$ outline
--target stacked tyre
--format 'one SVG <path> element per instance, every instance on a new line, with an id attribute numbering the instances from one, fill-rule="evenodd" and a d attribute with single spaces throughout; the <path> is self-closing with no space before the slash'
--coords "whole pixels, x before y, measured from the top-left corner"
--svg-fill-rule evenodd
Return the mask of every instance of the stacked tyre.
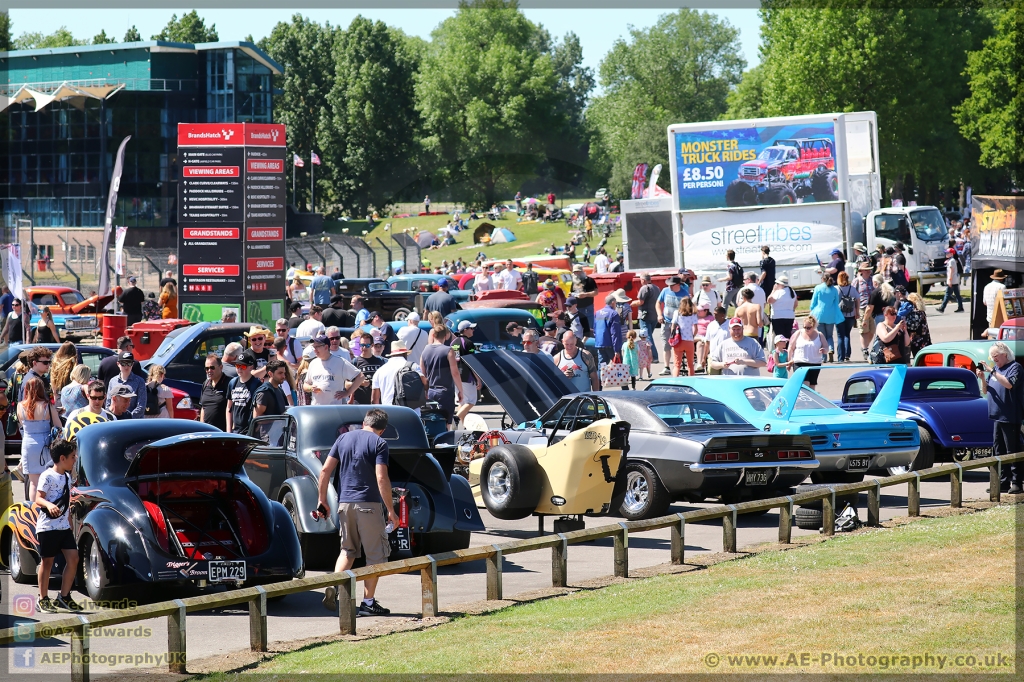
<path id="1" fill-rule="evenodd" d="M 821 499 L 798 506 L 794 513 L 794 523 L 798 528 L 806 530 L 821 530 L 823 526 L 823 504 Z M 859 493 L 853 493 L 841 496 L 837 494 L 835 499 L 834 516 L 838 516 L 848 504 L 857 510 Z M 830 488 L 828 484 L 807 484 L 796 487 L 796 494 Z"/>

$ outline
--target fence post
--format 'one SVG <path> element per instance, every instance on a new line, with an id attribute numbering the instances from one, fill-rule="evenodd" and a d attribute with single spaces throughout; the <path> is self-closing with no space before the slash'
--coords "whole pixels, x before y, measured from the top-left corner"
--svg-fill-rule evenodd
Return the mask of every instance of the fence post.
<path id="1" fill-rule="evenodd" d="M 671 563 L 675 565 L 680 565 L 684 564 L 685 545 L 685 518 L 682 513 L 677 513 L 678 522 L 670 527 L 671 535 Z"/>
<path id="2" fill-rule="evenodd" d="M 168 637 L 168 667 L 170 673 L 186 674 L 186 605 L 180 598 L 173 601 L 177 607 L 177 612 L 170 614 L 167 621 Z"/>
<path id="3" fill-rule="evenodd" d="M 257 596 L 250 599 L 248 603 L 250 634 L 250 650 L 257 652 L 266 652 L 268 648 L 267 617 L 267 598 L 265 589 L 258 584 L 255 588 L 258 592 Z"/>
<path id="4" fill-rule="evenodd" d="M 621 530 L 614 536 L 614 576 L 624 578 L 628 577 L 628 528 L 625 523 L 621 522 L 619 524 Z"/>
<path id="5" fill-rule="evenodd" d="M 794 504 L 792 496 L 786 495 L 787 504 L 779 508 L 780 513 L 779 524 L 779 542 L 783 544 L 790 544 L 791 540 L 792 520 L 794 508 Z"/>
<path id="6" fill-rule="evenodd" d="M 921 480 L 919 472 L 911 472 L 915 474 L 915 478 L 908 481 L 908 517 L 916 517 L 920 516 L 920 490 Z"/>
<path id="7" fill-rule="evenodd" d="M 486 566 L 486 595 L 487 600 L 502 600 L 502 550 L 495 544 L 495 556 L 485 558 Z"/>
<path id="8" fill-rule="evenodd" d="M 989 466 L 990 479 L 989 483 L 990 501 L 999 503 L 1001 498 L 1001 493 L 1000 489 L 1001 481 L 1001 456 L 996 456 L 997 462 Z"/>
<path id="9" fill-rule="evenodd" d="M 558 533 L 561 543 L 552 546 L 552 587 L 567 587 L 567 552 L 568 544 L 567 539 L 564 533 Z"/>
<path id="10" fill-rule="evenodd" d="M 350 569 L 344 572 L 347 577 L 337 585 L 337 599 L 339 610 L 339 630 L 341 635 L 356 635 L 356 625 L 357 609 L 355 596 L 356 592 L 356 577 Z"/>
<path id="11" fill-rule="evenodd" d="M 834 488 L 830 488 L 830 494 L 822 500 L 822 531 L 825 536 L 833 536 L 835 531 L 835 492 Z"/>
<path id="12" fill-rule="evenodd" d="M 436 562 L 432 556 L 428 555 L 426 558 L 430 561 L 429 565 L 421 570 L 422 612 L 422 618 L 435 617 L 438 615 L 437 576 L 437 566 Z"/>
<path id="13" fill-rule="evenodd" d="M 876 479 L 874 489 L 868 491 L 867 526 L 876 527 L 880 525 L 880 502 L 881 488 L 880 481 Z"/>
<path id="14" fill-rule="evenodd" d="M 79 614 L 78 619 L 82 624 L 74 628 L 71 635 L 71 682 L 87 682 L 90 678 L 90 628 L 88 618 Z"/>
<path id="15" fill-rule="evenodd" d="M 957 468 L 955 472 L 951 473 L 950 479 L 951 485 L 950 498 L 950 508 L 962 508 L 963 486 L 963 468 L 961 463 L 955 462 Z"/>
<path id="16" fill-rule="evenodd" d="M 730 512 L 723 517 L 723 552 L 728 553 L 736 553 L 737 545 L 736 531 L 737 517 L 737 513 L 734 505 L 728 505 Z"/>

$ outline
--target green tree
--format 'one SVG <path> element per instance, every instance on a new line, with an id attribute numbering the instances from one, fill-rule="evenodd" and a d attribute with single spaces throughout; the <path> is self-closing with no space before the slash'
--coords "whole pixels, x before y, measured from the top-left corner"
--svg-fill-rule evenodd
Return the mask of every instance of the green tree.
<path id="1" fill-rule="evenodd" d="M 304 207 L 309 198 L 309 163 L 311 151 L 322 152 L 317 143 L 321 120 L 330 118 L 326 109 L 327 97 L 334 83 L 333 46 L 339 31 L 328 23 L 323 26 L 296 13 L 289 23 L 279 22 L 267 37 L 259 41 L 259 46 L 284 67 L 284 75 L 275 77 L 273 85 L 284 93 L 275 98 L 274 113 L 275 122 L 287 125 L 288 149 L 303 158 L 308 166 L 299 173 L 300 179 L 291 202 L 298 207 Z M 318 190 L 318 198 L 332 200 L 330 188 L 326 185 L 323 191 Z"/>
<path id="2" fill-rule="evenodd" d="M 75 39 L 73 34 L 63 25 L 53 33 L 48 35 L 37 32 L 30 32 L 22 33 L 14 42 L 13 48 L 17 50 L 67 47 L 87 44 L 87 41 Z"/>
<path id="3" fill-rule="evenodd" d="M 317 140 L 324 161 L 322 183 L 330 186 L 335 201 L 354 217 L 362 217 L 370 207 L 382 209 L 393 202 L 396 193 L 415 179 L 417 172 L 415 162 L 419 125 L 415 106 L 414 77 L 417 67 L 414 53 L 404 35 L 382 23 L 357 16 L 346 30 L 339 34 L 334 44 L 333 86 L 327 97 L 327 107 L 319 126 Z"/>
<path id="4" fill-rule="evenodd" d="M 634 167 L 639 162 L 668 164 L 667 124 L 715 120 L 726 112 L 729 89 L 739 82 L 745 62 L 740 55 L 739 31 L 710 13 L 683 9 L 664 15 L 649 29 L 630 29 L 631 41 L 617 40 L 601 63 L 599 72 L 604 94 L 596 98 L 588 115 L 595 125 L 612 164 L 611 190 L 619 196 L 628 196 Z M 660 184 L 669 186 L 669 174 L 664 172 Z"/>
<path id="5" fill-rule="evenodd" d="M 11 24 L 9 14 L 6 10 L 0 11 L 0 51 L 7 51 L 12 49 L 11 28 Z"/>
<path id="6" fill-rule="evenodd" d="M 1021 55 L 1024 49 L 1024 2 L 1017 0 L 998 14 L 995 23 L 995 35 L 985 40 L 981 49 L 968 55 L 966 73 L 969 80 L 970 95 L 956 110 L 954 115 L 963 135 L 980 144 L 980 163 L 988 168 L 1015 167 L 1019 170 L 1024 163 L 1024 74 Z"/>
<path id="7" fill-rule="evenodd" d="M 211 24 L 209 28 L 206 27 L 205 22 L 198 14 L 195 9 L 179 18 L 173 13 L 169 22 L 159 34 L 154 35 L 151 39 L 194 44 L 208 42 L 217 42 L 219 38 L 215 25 Z"/>
<path id="8" fill-rule="evenodd" d="M 903 184 L 911 175 L 916 185 L 957 183 L 972 153 L 953 120 L 952 110 L 967 95 L 964 73 L 967 52 L 985 36 L 988 23 L 981 17 L 973 0 L 949 0 L 931 5 L 876 5 L 855 7 L 843 4 L 821 7 L 799 0 L 771 0 L 762 5 L 763 115 L 770 116 L 870 110 L 877 112 L 881 169 L 893 198 L 903 198 Z"/>
<path id="9" fill-rule="evenodd" d="M 763 96 L 763 68 L 759 65 L 743 73 L 740 81 L 727 97 L 728 109 L 724 117 L 726 119 L 736 119 L 757 118 L 762 116 Z"/>
<path id="10" fill-rule="evenodd" d="M 126 32 L 124 37 L 123 42 L 138 42 L 142 41 L 141 35 L 136 27 L 137 26 L 132 25 Z"/>
<path id="11" fill-rule="evenodd" d="M 101 44 L 112 44 L 116 42 L 113 37 L 108 37 L 104 30 L 101 29 L 100 33 L 93 37 L 92 44 L 96 45 Z"/>

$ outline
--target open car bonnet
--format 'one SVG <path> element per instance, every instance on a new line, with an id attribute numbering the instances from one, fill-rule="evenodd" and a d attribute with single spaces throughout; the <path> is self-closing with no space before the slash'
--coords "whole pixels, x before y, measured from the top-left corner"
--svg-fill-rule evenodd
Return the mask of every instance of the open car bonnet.
<path id="1" fill-rule="evenodd" d="M 233 475 L 240 472 L 243 464 L 252 450 L 262 443 L 257 439 L 236 434 L 214 433 L 188 433 L 158 440 L 140 447 L 133 457 L 126 474 L 127 479 L 172 474 L 198 474 Z M 126 455 L 130 455 L 130 448 Z"/>
<path id="2" fill-rule="evenodd" d="M 70 306 L 70 310 L 75 314 L 90 313 L 95 313 L 101 311 L 114 300 L 115 294 L 107 294 L 105 295 L 94 295 L 80 302 Z M 121 288 L 117 287 L 118 291 Z M 119 291 L 114 292 L 119 294 Z"/>
<path id="3" fill-rule="evenodd" d="M 504 350 L 496 350 L 463 356 L 462 358 L 481 379 L 516 424 L 535 420 L 545 413 L 563 396 L 578 392 L 568 378 L 558 371 L 550 356 L 543 354 L 533 354 Z"/>

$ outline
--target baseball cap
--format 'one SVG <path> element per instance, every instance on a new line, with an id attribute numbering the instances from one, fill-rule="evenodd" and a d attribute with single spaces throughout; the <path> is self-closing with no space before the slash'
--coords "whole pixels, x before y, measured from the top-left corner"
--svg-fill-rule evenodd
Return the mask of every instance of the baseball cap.
<path id="1" fill-rule="evenodd" d="M 468 320 L 464 320 L 458 323 L 457 332 L 463 332 L 464 330 L 477 327 L 477 323 L 473 323 Z"/>
<path id="2" fill-rule="evenodd" d="M 557 329 L 557 324 L 553 321 L 549 321 L 544 324 L 543 329 L 546 331 L 551 331 Z"/>
<path id="3" fill-rule="evenodd" d="M 311 344 L 325 345 L 329 345 L 329 340 L 326 334 L 322 332 L 315 336 L 310 339 Z"/>
<path id="4" fill-rule="evenodd" d="M 137 278 L 135 276 L 131 276 L 129 277 L 128 278 L 128 282 L 133 284 L 137 282 Z"/>
<path id="5" fill-rule="evenodd" d="M 124 385 L 119 385 L 114 391 L 111 395 L 111 397 L 115 397 L 130 398 L 136 397 L 137 394 L 132 390 L 130 386 Z"/>
<path id="6" fill-rule="evenodd" d="M 788 342 L 788 340 L 784 335 L 778 334 L 780 335 L 776 335 L 774 339 L 773 344 L 777 344 L 781 341 L 782 342 Z"/>
<path id="7" fill-rule="evenodd" d="M 330 304 L 332 305 L 341 303 L 342 305 L 344 302 L 344 296 L 340 294 L 335 294 L 330 299 Z"/>
<path id="8" fill-rule="evenodd" d="M 737 326 L 742 327 L 744 322 L 738 317 L 734 317 L 729 320 L 729 328 Z"/>
<path id="9" fill-rule="evenodd" d="M 316 357 L 314 345 L 310 344 L 303 349 L 302 356 L 304 359 L 311 360 Z"/>
<path id="10" fill-rule="evenodd" d="M 438 280 L 437 285 L 440 288 L 447 288 L 450 286 L 449 282 L 446 278 L 442 278 Z"/>
<path id="11" fill-rule="evenodd" d="M 842 255 L 842 251 L 840 249 L 836 248 L 830 252 L 831 254 Z"/>
<path id="12" fill-rule="evenodd" d="M 666 279 L 666 286 L 678 285 L 681 284 L 680 278 L 673 276 Z"/>
<path id="13" fill-rule="evenodd" d="M 894 288 L 896 292 L 901 294 L 906 295 L 908 292 L 907 288 L 903 285 L 899 285 Z"/>
<path id="14" fill-rule="evenodd" d="M 406 319 L 407 321 L 420 322 L 421 318 L 418 312 L 413 311 L 408 314 Z"/>
<path id="15" fill-rule="evenodd" d="M 242 365 L 249 367 L 255 367 L 256 363 L 256 357 L 252 351 L 246 348 L 234 362 L 233 364 L 237 366 Z"/>
<path id="16" fill-rule="evenodd" d="M 566 306 L 573 306 L 578 304 L 578 299 L 574 296 L 569 296 L 566 300 Z"/>
<path id="17" fill-rule="evenodd" d="M 369 321 L 371 321 L 375 318 L 379 316 L 383 318 L 378 311 L 374 310 L 369 313 L 366 319 Z"/>
<path id="18" fill-rule="evenodd" d="M 126 351 L 118 354 L 118 363 L 125 362 L 134 362 L 135 360 L 133 353 L 129 351 Z"/>
<path id="19" fill-rule="evenodd" d="M 295 301 L 290 305 L 289 310 L 293 312 L 297 311 L 302 309 L 302 303 L 299 301 Z"/>

